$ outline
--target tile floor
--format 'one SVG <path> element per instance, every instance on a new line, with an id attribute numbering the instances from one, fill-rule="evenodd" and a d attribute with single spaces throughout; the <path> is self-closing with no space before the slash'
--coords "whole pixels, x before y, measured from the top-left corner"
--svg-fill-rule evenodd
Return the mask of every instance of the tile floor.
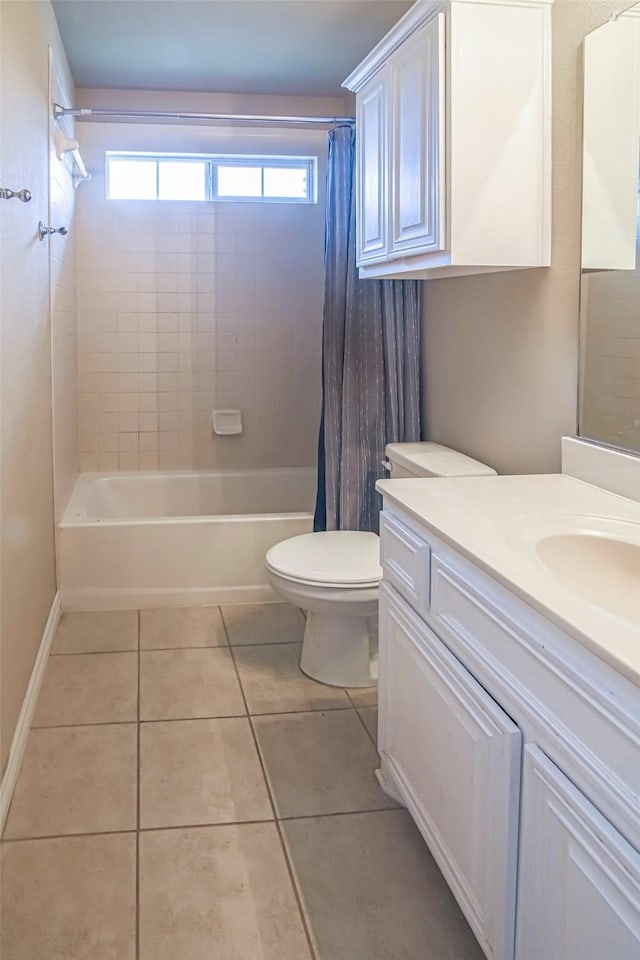
<path id="1" fill-rule="evenodd" d="M 52 650 L 2 842 L 2 936 L 4 960 L 482 960 L 482 954 L 409 816 L 380 791 L 375 779 L 376 691 L 345 691 L 316 684 L 299 672 L 298 661 L 304 621 L 299 611 L 283 604 L 64 614 Z"/>

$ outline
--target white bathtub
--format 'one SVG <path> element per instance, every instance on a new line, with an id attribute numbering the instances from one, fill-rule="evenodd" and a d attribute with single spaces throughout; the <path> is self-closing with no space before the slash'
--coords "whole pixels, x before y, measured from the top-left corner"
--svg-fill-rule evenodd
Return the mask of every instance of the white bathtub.
<path id="1" fill-rule="evenodd" d="M 311 531 L 316 479 L 316 469 L 290 468 L 253 471 L 186 472 L 88 473 L 79 475 L 59 528 L 59 584 L 64 609 L 132 608 L 178 604 L 199 604 L 274 599 L 264 575 L 265 550 L 282 539 Z"/>

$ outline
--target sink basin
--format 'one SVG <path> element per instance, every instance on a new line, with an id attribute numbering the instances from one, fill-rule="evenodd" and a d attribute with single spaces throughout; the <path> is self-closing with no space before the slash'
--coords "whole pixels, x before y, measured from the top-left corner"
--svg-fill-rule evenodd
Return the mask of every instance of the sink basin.
<path id="1" fill-rule="evenodd" d="M 585 530 L 546 535 L 537 540 L 536 549 L 539 559 L 564 585 L 581 594 L 588 600 L 618 616 L 640 623 L 640 543 L 593 531 Z"/>
<path id="2" fill-rule="evenodd" d="M 520 553 L 524 549 L 532 552 L 538 562 L 559 584 L 602 610 L 624 619 L 635 628 L 640 622 L 640 523 L 611 517 L 551 512 L 520 514 L 513 519 L 506 534 L 507 542 Z"/>

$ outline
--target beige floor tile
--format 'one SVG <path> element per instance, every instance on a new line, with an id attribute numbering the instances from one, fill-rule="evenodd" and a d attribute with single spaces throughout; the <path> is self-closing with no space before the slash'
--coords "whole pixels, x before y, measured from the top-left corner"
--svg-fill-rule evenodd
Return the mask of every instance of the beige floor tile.
<path id="1" fill-rule="evenodd" d="M 68 837 L 57 839 L 10 842 L 2 844 L 2 957 L 9 960 L 135 960 L 136 889 L 135 874 L 136 843 L 134 833 L 92 837 Z"/>
<path id="2" fill-rule="evenodd" d="M 342 816 L 286 821 L 282 824 L 291 862 L 317 955 L 323 960 L 483 960 L 483 954 L 427 848 L 407 812 L 402 809 Z"/>
<path id="3" fill-rule="evenodd" d="M 303 614 L 298 608 L 286 603 L 270 603 L 266 604 L 246 604 L 226 605 L 221 608 L 231 645 L 268 644 L 290 642 L 301 642 L 304 633 L 305 621 Z"/>
<path id="4" fill-rule="evenodd" d="M 227 638 L 219 607 L 215 606 L 200 606 L 142 610 L 140 614 L 140 649 L 162 649 L 192 647 L 218 647 L 227 645 Z"/>
<path id="5" fill-rule="evenodd" d="M 5 832 L 7 838 L 135 830 L 137 813 L 137 724 L 117 724 L 79 727 L 33 729 L 30 733 Z"/>
<path id="6" fill-rule="evenodd" d="M 138 654 L 133 652 L 58 656 L 49 659 L 33 722 L 35 727 L 75 724 L 89 724 L 137 721 L 137 668 Z"/>
<path id="7" fill-rule="evenodd" d="M 149 720 L 239 716 L 246 713 L 232 658 L 228 649 L 192 649 L 161 651 L 145 651 L 141 653 L 141 720 Z"/>
<path id="8" fill-rule="evenodd" d="M 293 817 L 388 808 L 396 805 L 379 787 L 374 772 L 379 764 L 377 752 L 355 711 L 351 709 L 320 712 L 257 717 L 254 721 L 256 735 L 278 815 L 282 817 Z"/>
<path id="9" fill-rule="evenodd" d="M 52 654 L 135 651 L 138 647 L 138 611 L 106 611 L 94 612 L 63 612 L 52 649 Z"/>
<path id="10" fill-rule="evenodd" d="M 250 714 L 258 714 L 327 709 L 350 706 L 345 692 L 339 688 L 323 685 L 306 677 L 299 669 L 301 644 L 276 644 L 278 645 L 246 646 L 236 647 L 234 653 L 240 678 Z"/>
<path id="11" fill-rule="evenodd" d="M 310 954 L 275 825 L 264 823 L 142 833 L 140 841 L 140 960 L 304 960 L 309 960 Z"/>
<path id="12" fill-rule="evenodd" d="M 273 814 L 248 718 L 225 718 L 227 719 L 173 721 L 142 724 L 140 752 L 141 827 L 146 828 L 273 819 Z"/>
<path id="13" fill-rule="evenodd" d="M 358 712 L 371 736 L 373 742 L 377 744 L 378 722 L 378 707 L 359 707 Z"/>
<path id="14" fill-rule="evenodd" d="M 355 707 L 377 707 L 378 703 L 378 686 L 358 688 L 349 688 L 348 693 Z"/>

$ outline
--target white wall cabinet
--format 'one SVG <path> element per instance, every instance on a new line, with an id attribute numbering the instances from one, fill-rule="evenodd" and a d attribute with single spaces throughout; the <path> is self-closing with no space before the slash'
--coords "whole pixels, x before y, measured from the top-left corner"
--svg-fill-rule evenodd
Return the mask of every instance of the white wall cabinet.
<path id="1" fill-rule="evenodd" d="M 582 269 L 621 269 L 634 270 L 636 266 L 636 240 L 638 217 L 638 184 L 640 149 L 640 9 L 627 12 L 588 35 L 584 42 L 583 188 L 582 207 Z"/>
<path id="2" fill-rule="evenodd" d="M 363 89 L 357 103 L 356 124 L 358 132 L 356 146 L 357 166 L 367 170 L 367 176 L 358 178 L 356 189 L 357 225 L 357 245 L 361 262 L 368 262 L 386 256 L 388 247 L 387 224 L 386 183 L 384 161 L 386 150 L 386 93 L 383 74 L 379 73 L 369 80 Z"/>
<path id="3" fill-rule="evenodd" d="M 441 202 L 444 192 L 444 122 L 445 114 L 444 91 L 444 55 L 445 17 L 441 12 L 427 23 L 396 50 L 389 59 L 386 75 L 390 105 L 390 224 L 391 230 L 389 250 L 390 255 L 429 253 L 444 249 L 444 218 Z M 366 166 L 363 170 L 363 180 L 369 178 Z"/>
<path id="4" fill-rule="evenodd" d="M 551 0 L 419 0 L 343 84 L 357 95 L 357 257 L 361 277 L 435 277 L 545 266 L 550 264 L 551 154 L 550 22 Z"/>
<path id="5" fill-rule="evenodd" d="M 386 499 L 381 524 L 381 558 L 384 574 L 380 602 L 379 779 L 384 789 L 408 808 L 488 958 L 499 960 L 626 960 L 640 956 L 640 787 L 638 691 L 633 684 Z"/>

